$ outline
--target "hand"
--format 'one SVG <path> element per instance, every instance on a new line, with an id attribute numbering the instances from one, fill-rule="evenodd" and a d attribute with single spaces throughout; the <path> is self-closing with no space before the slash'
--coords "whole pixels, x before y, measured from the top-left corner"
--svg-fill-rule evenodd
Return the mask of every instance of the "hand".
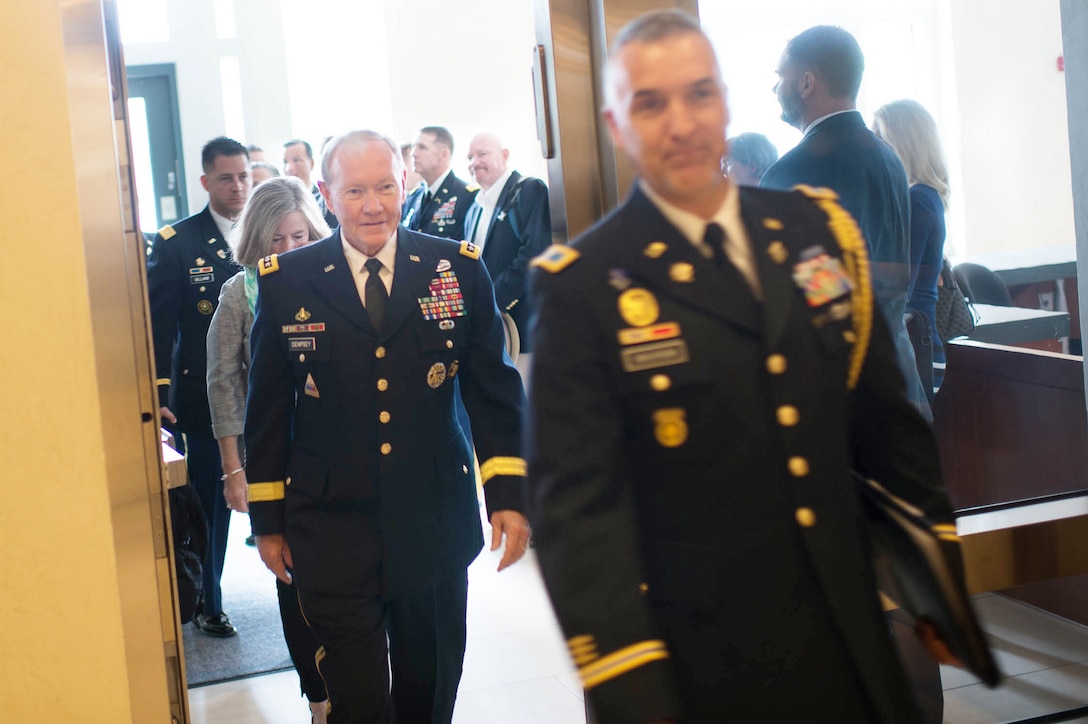
<path id="1" fill-rule="evenodd" d="M 162 406 L 159 411 L 160 415 L 160 418 L 168 421 L 173 424 L 177 424 L 177 418 L 168 407 Z"/>
<path id="2" fill-rule="evenodd" d="M 952 654 L 945 641 L 941 639 L 937 630 L 928 620 L 919 618 L 915 625 L 915 633 L 931 657 L 939 663 L 965 668 L 963 663 Z"/>
<path id="3" fill-rule="evenodd" d="M 274 573 L 278 579 L 289 585 L 292 583 L 292 576 L 288 569 L 293 568 L 292 556 L 283 534 L 270 534 L 268 535 L 257 535 L 255 538 L 259 554 L 266 567 Z"/>
<path id="4" fill-rule="evenodd" d="M 248 484 L 245 472 L 246 471 L 242 470 L 232 475 L 228 475 L 224 483 L 223 491 L 228 509 L 244 513 L 249 513 L 247 496 Z"/>
<path id="5" fill-rule="evenodd" d="M 493 513 L 490 520 L 492 527 L 492 542 L 490 550 L 495 551 L 500 547 L 504 533 L 506 537 L 506 545 L 504 553 L 497 570 L 501 571 L 518 561 L 524 554 L 527 548 L 530 534 L 530 530 L 527 519 L 519 512 L 508 510 L 503 510 Z"/>

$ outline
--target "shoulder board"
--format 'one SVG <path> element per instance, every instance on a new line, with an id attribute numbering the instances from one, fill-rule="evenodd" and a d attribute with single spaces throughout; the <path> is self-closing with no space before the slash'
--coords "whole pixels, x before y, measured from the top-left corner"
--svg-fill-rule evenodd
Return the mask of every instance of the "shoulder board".
<path id="1" fill-rule="evenodd" d="M 480 190 L 482 188 L 478 184 L 474 183 L 466 185 L 466 191 L 471 192 L 469 193 L 474 193 Z"/>
<path id="2" fill-rule="evenodd" d="M 550 273 L 556 273 L 564 269 L 575 261 L 580 257 L 580 252 L 566 245 L 553 244 L 540 255 L 530 262 L 531 266 L 541 268 Z"/>
<path id="3" fill-rule="evenodd" d="M 826 187 L 814 187 L 804 184 L 794 186 L 794 190 L 798 190 L 810 198 L 817 199 L 826 199 L 837 200 L 839 197 L 835 191 Z"/>
<path id="4" fill-rule="evenodd" d="M 273 254 L 261 259 L 258 263 L 259 276 L 263 276 L 279 271 L 278 254 Z"/>
<path id="5" fill-rule="evenodd" d="M 158 234 L 162 239 L 167 240 L 171 238 L 176 235 L 176 231 L 174 229 L 171 225 L 166 225 L 159 229 Z"/>
<path id="6" fill-rule="evenodd" d="M 473 259 L 479 259 L 482 249 L 471 242 L 462 240 L 460 248 L 460 254 Z"/>

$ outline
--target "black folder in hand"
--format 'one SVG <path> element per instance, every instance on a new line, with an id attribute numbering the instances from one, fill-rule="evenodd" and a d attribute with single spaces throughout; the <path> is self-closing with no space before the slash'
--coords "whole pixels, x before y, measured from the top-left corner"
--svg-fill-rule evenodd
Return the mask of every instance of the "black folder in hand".
<path id="1" fill-rule="evenodd" d="M 1001 676 L 967 595 L 959 540 L 953 525 L 935 525 L 916 507 L 893 495 L 878 483 L 855 474 L 868 522 L 879 589 L 914 619 L 923 618 L 930 622 L 954 655 L 976 676 L 990 687 L 997 686 Z"/>

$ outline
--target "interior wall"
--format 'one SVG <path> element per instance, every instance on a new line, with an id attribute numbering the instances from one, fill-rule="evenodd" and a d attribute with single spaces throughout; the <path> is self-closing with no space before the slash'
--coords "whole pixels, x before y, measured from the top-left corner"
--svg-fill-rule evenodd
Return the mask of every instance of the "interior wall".
<path id="1" fill-rule="evenodd" d="M 5 100 L 0 113 L 6 159 L 21 173 L 0 175 L 0 212 L 5 220 L 5 261 L 13 271 L 0 288 L 8 342 L 0 356 L 0 372 L 9 383 L 0 401 L 0 571 L 0 693 L 5 721 L 131 721 L 103 441 L 80 219 L 78 210 L 59 1 L 11 4 L 0 29 L 0 94 Z M 42 222 L 48 218 L 48 242 L 43 241 Z"/>
<path id="2" fill-rule="evenodd" d="M 966 221 L 968 254 L 1075 243 L 1065 79 L 1056 62 L 1062 51 L 1062 29 L 1059 0 L 1038 0 L 1029 4 L 1016 0 L 951 0 L 951 11 L 956 83 L 958 91 L 963 194 L 956 194 L 956 203 L 963 202 Z"/>
<path id="3" fill-rule="evenodd" d="M 265 147 L 271 161 L 281 166 L 282 141 L 296 137 L 309 141 L 318 155 L 323 138 L 351 128 L 370 127 L 390 134 L 399 144 L 412 142 L 423 125 L 445 125 L 455 137 L 454 173 L 468 180 L 466 155 L 469 139 L 481 130 L 499 133 L 511 150 L 511 164 L 522 172 L 546 178 L 546 167 L 537 142 L 531 78 L 531 51 L 535 44 L 531 0 L 492 0 L 472 3 L 443 0 L 308 0 L 235 0 L 232 4 L 237 37 L 218 40 L 214 0 L 169 0 L 170 40 L 160 43 L 125 45 L 125 64 L 175 63 L 177 72 L 181 129 L 191 214 L 201 209 L 208 197 L 200 184 L 199 150 L 208 139 L 227 132 L 219 60 L 225 54 L 239 57 L 245 130 L 237 140 Z"/>

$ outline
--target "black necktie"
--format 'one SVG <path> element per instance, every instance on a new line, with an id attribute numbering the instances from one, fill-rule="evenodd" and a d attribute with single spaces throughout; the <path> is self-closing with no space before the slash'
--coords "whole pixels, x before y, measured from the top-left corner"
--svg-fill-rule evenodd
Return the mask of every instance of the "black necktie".
<path id="1" fill-rule="evenodd" d="M 731 262 L 726 255 L 724 247 L 725 236 L 724 231 L 721 226 L 715 223 L 711 223 L 707 225 L 704 235 L 704 244 L 708 245 L 713 255 L 713 260 L 716 266 L 723 271 L 727 271 Z"/>
<path id="2" fill-rule="evenodd" d="M 365 284 L 365 293 L 366 309 L 370 320 L 376 331 L 381 332 L 384 322 L 388 293 L 379 273 L 383 266 L 381 262 L 374 257 L 366 261 L 365 266 L 369 274 L 368 278 Z"/>
<path id="3" fill-rule="evenodd" d="M 433 197 L 432 193 L 428 189 L 424 195 L 422 204 L 420 208 L 421 212 L 429 205 Z"/>

